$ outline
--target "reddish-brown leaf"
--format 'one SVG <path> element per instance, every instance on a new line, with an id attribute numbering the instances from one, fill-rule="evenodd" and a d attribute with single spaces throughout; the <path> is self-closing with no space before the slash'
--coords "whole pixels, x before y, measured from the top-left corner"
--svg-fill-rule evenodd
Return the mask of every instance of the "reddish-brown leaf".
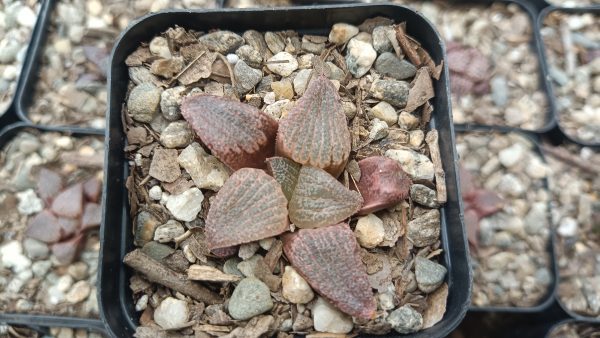
<path id="1" fill-rule="evenodd" d="M 271 175 L 276 179 L 281 186 L 284 193 L 287 199 L 290 200 L 296 185 L 301 166 L 293 161 L 282 157 L 273 157 L 267 159 L 267 166 Z"/>
<path id="2" fill-rule="evenodd" d="M 357 212 L 363 204 L 363 200 L 358 192 L 350 190 L 325 171 L 316 167 L 303 166 L 300 170 L 296 186 L 289 203 L 289 210 L 290 220 L 297 226 L 301 228 L 315 228 L 338 223 L 351 216 Z"/>
<path id="3" fill-rule="evenodd" d="M 277 153 L 292 159 L 298 163 L 324 169 L 335 177 L 338 177 L 345 167 L 351 148 L 350 135 L 338 92 L 331 82 L 322 74 L 314 76 L 304 94 L 298 101 L 290 113 L 280 121 L 280 126 L 277 137 Z"/>
<path id="4" fill-rule="evenodd" d="M 51 248 L 52 252 L 58 261 L 61 265 L 65 265 L 69 264 L 74 261 L 83 245 L 84 241 L 84 233 L 80 233 L 69 240 L 53 244 Z"/>
<path id="5" fill-rule="evenodd" d="M 85 197 L 91 202 L 97 203 L 99 200 L 102 190 L 102 183 L 99 179 L 95 178 L 90 178 L 90 179 L 83 183 L 83 189 Z"/>
<path id="6" fill-rule="evenodd" d="M 469 209 L 465 210 L 464 218 L 465 226 L 467 234 L 468 241 L 471 246 L 473 250 L 477 251 L 479 244 L 478 240 L 479 234 L 479 218 L 476 211 Z"/>
<path id="7" fill-rule="evenodd" d="M 273 156 L 276 136 L 278 125 L 276 121 L 253 106 L 221 97 L 209 95 L 198 95 L 185 98 L 182 104 L 182 115 L 190 124 L 204 144 L 211 150 L 214 155 L 233 170 L 237 170 L 244 167 L 265 168 L 265 158 Z"/>
<path id="8" fill-rule="evenodd" d="M 41 168 L 38 176 L 37 187 L 38 192 L 40 196 L 46 203 L 50 203 L 55 196 L 62 190 L 63 184 L 61 176 L 53 171 L 49 170 L 45 168 Z"/>
<path id="9" fill-rule="evenodd" d="M 493 214 L 503 209 L 504 204 L 504 200 L 498 194 L 493 191 L 482 189 L 478 189 L 473 192 L 473 196 L 469 204 L 470 208 L 477 212 L 479 219 Z"/>
<path id="10" fill-rule="evenodd" d="M 475 189 L 475 185 L 473 176 L 470 171 L 465 168 L 461 165 L 459 167 L 459 173 L 461 193 L 463 200 L 470 200 L 473 196 Z"/>
<path id="11" fill-rule="evenodd" d="M 61 237 L 61 228 L 55 215 L 53 215 L 49 210 L 44 210 L 29 220 L 28 226 L 26 230 L 26 236 L 46 243 L 52 243 L 58 241 Z"/>
<path id="12" fill-rule="evenodd" d="M 78 229 L 80 224 L 80 220 L 78 219 L 74 219 L 62 217 L 58 218 L 58 223 L 60 227 L 62 232 L 61 235 L 61 239 L 67 238 L 76 233 Z"/>
<path id="13" fill-rule="evenodd" d="M 288 229 L 287 199 L 276 180 L 260 169 L 244 168 L 237 171 L 225 182 L 224 186 L 220 189 L 211 205 L 206 222 L 206 236 L 210 250 L 228 247 L 250 242 L 281 234 Z"/>
<path id="14" fill-rule="evenodd" d="M 81 221 L 81 226 L 83 230 L 94 227 L 99 226 L 101 222 L 102 214 L 101 206 L 96 203 L 86 203 Z"/>
<path id="15" fill-rule="evenodd" d="M 52 204 L 52 210 L 56 215 L 65 217 L 70 218 L 76 218 L 80 216 L 82 212 L 83 204 L 83 187 L 81 183 L 72 185 L 58 195 L 54 200 Z"/>
<path id="16" fill-rule="evenodd" d="M 410 179 L 398 162 L 389 158 L 382 156 L 372 156 L 364 159 L 358 162 L 361 172 L 361 177 L 357 185 L 358 189 L 361 194 L 364 201 L 363 207 L 360 209 L 359 214 L 366 214 L 381 210 L 395 205 L 408 197 L 410 187 L 412 183 Z"/>
<path id="17" fill-rule="evenodd" d="M 347 224 L 343 223 L 316 229 L 302 229 L 294 233 L 284 235 L 284 252 L 291 264 L 307 281 L 317 292 L 329 300 L 335 306 L 342 311 L 352 316 L 367 319 L 373 318 L 376 309 L 376 305 L 364 265 L 359 254 L 359 247 L 352 232 Z"/>

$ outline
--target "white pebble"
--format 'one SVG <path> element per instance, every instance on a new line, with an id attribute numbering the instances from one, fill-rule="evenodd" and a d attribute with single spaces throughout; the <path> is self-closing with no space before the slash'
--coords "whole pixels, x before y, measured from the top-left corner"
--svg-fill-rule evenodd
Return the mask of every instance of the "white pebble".
<path id="1" fill-rule="evenodd" d="M 313 291 L 309 285 L 302 276 L 301 276 L 290 266 L 286 266 L 282 279 L 282 293 L 285 298 L 291 302 L 297 304 L 305 304 L 309 302 L 313 299 L 314 295 Z"/>
<path id="2" fill-rule="evenodd" d="M 162 197 L 162 190 L 160 186 L 158 185 L 156 185 L 151 188 L 150 188 L 148 192 L 151 199 L 156 201 L 160 201 Z"/>
<path id="3" fill-rule="evenodd" d="M 352 331 L 353 327 L 353 322 L 351 317 L 341 312 L 334 307 L 321 297 L 319 297 L 313 306 L 312 313 L 315 330 L 320 332 L 337 333 L 348 333 Z"/>
<path id="4" fill-rule="evenodd" d="M 369 248 L 373 248 L 380 244 L 384 240 L 385 231 L 383 221 L 374 214 L 369 214 L 359 218 L 354 232 L 358 242 L 362 247 Z"/>

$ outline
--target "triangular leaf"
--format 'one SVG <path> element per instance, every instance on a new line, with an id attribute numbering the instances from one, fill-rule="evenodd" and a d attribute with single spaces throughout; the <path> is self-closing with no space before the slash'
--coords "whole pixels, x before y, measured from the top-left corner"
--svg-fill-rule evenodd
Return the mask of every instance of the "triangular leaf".
<path id="1" fill-rule="evenodd" d="M 250 105 L 221 97 L 209 95 L 198 95 L 185 98 L 181 107 L 182 115 L 190 124 L 200 139 L 213 152 L 211 153 L 232 169 L 236 170 L 245 167 L 264 168 L 266 158 L 274 154 L 275 139 L 278 127 L 277 121 Z"/>
<path id="2" fill-rule="evenodd" d="M 325 171 L 321 169 L 307 166 L 303 166 L 300 170 L 297 184 L 289 204 L 290 220 L 297 226 L 301 228 L 314 228 L 338 223 L 356 213 L 362 205 L 363 200 L 359 193 L 348 189 Z"/>
<path id="3" fill-rule="evenodd" d="M 319 294 L 330 300 L 332 304 L 342 311 L 355 317 L 371 319 L 375 313 L 376 305 L 368 278 L 366 273 L 366 269 L 360 258 L 359 248 L 354 235 L 347 224 L 342 223 L 317 229 L 302 229 L 294 233 L 284 235 L 284 252 L 291 264 Z"/>
<path id="4" fill-rule="evenodd" d="M 288 229 L 287 201 L 277 181 L 259 169 L 244 168 L 237 171 L 227 180 L 216 196 L 209 210 L 206 223 L 206 233 L 208 245 L 211 250 L 233 246 L 274 236 L 282 233 Z"/>
<path id="5" fill-rule="evenodd" d="M 267 165 L 269 170 L 271 174 L 277 181 L 281 186 L 284 193 L 287 199 L 290 200 L 296 185 L 301 166 L 293 161 L 282 157 L 273 157 L 267 159 Z"/>
<path id="6" fill-rule="evenodd" d="M 299 99 L 294 107 L 286 117 L 280 120 L 280 126 L 277 137 L 277 152 L 303 165 L 308 165 L 324 169 L 331 174 L 336 177 L 342 172 L 348 159 L 350 151 L 350 135 L 338 92 L 329 79 L 321 74 L 313 77 L 303 96 Z"/>

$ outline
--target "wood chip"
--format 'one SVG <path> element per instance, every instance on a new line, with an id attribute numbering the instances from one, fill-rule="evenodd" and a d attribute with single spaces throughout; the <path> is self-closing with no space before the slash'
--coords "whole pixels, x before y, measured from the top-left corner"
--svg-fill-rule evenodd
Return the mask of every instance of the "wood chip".
<path id="1" fill-rule="evenodd" d="M 446 311 L 446 305 L 448 293 L 448 286 L 445 282 L 436 290 L 428 295 L 426 302 L 427 306 L 423 314 L 423 330 L 431 327 L 440 321 Z"/>
<path id="2" fill-rule="evenodd" d="M 192 83 L 196 82 L 202 79 L 210 77 L 212 70 L 212 66 L 215 60 L 216 60 L 217 54 L 209 52 L 200 52 L 199 56 L 195 59 L 183 69 L 181 73 L 176 76 L 177 80 L 183 85 L 188 85 Z"/>
<path id="3" fill-rule="evenodd" d="M 282 254 L 282 249 L 283 245 L 282 241 L 276 239 L 267 253 L 264 258 L 264 261 L 268 267 L 271 273 L 272 273 L 277 265 Z"/>
<path id="4" fill-rule="evenodd" d="M 201 265 L 193 265 L 188 268 L 187 275 L 189 280 L 203 281 L 218 282 L 235 282 L 240 280 L 239 276 L 224 273 L 218 269 L 213 267 Z"/>
<path id="5" fill-rule="evenodd" d="M 437 129 L 433 129 L 427 133 L 425 140 L 428 146 L 430 151 L 430 155 L 433 163 L 435 175 L 437 198 L 438 203 L 442 204 L 446 203 L 447 199 L 446 183 L 445 178 L 445 173 L 443 167 L 439 147 L 438 140 L 439 138 Z"/>
<path id="6" fill-rule="evenodd" d="M 434 97 L 434 91 L 430 75 L 428 69 L 425 67 L 418 69 L 412 88 L 410 88 L 406 107 L 403 110 L 410 113 L 422 105 L 430 99 Z"/>
<path id="7" fill-rule="evenodd" d="M 421 60 L 415 48 L 411 42 L 407 37 L 401 24 L 395 26 L 396 33 L 396 37 L 401 48 L 403 52 L 413 64 L 418 67 L 422 64 Z"/>

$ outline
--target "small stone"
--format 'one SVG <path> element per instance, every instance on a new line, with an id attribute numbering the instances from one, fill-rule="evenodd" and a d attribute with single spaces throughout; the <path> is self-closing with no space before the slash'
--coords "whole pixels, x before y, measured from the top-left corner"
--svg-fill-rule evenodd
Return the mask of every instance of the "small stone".
<path id="1" fill-rule="evenodd" d="M 246 320 L 270 310 L 273 306 L 273 302 L 270 295 L 270 291 L 266 284 L 253 277 L 249 277 L 242 280 L 237 286 L 233 292 L 229 301 L 228 309 L 229 313 L 234 319 L 241 320 Z"/>
<path id="2" fill-rule="evenodd" d="M 185 61 L 184 61 L 183 57 L 179 56 L 180 57 L 174 57 L 170 59 L 158 59 L 152 62 L 150 69 L 151 73 L 155 75 L 160 76 L 167 79 L 173 78 L 177 74 L 181 72 L 185 65 Z"/>
<path id="3" fill-rule="evenodd" d="M 338 45 L 342 45 L 349 41 L 353 37 L 359 33 L 358 27 L 345 23 L 337 23 L 333 25 L 331 30 L 329 34 L 329 41 Z"/>
<path id="4" fill-rule="evenodd" d="M 368 72 L 375 61 L 377 54 L 372 45 L 368 43 L 361 41 L 356 38 L 350 40 L 347 46 L 347 50 L 346 61 L 348 69 L 355 78 L 360 78 Z"/>
<path id="5" fill-rule="evenodd" d="M 565 217 L 563 218 L 562 218 L 557 229 L 557 232 L 560 236 L 565 237 L 573 237 L 577 235 L 578 229 L 578 225 L 577 221 L 573 218 L 569 217 Z"/>
<path id="6" fill-rule="evenodd" d="M 215 157 L 207 153 L 198 143 L 194 142 L 183 150 L 177 159 L 179 165 L 186 170 L 198 188 L 203 189 L 207 189 L 217 191 L 221 188 L 229 176 L 229 172 L 226 166 Z"/>
<path id="7" fill-rule="evenodd" d="M 33 260 L 46 259 L 49 255 L 50 250 L 46 244 L 40 241 L 36 240 L 32 238 L 25 238 L 23 241 L 23 248 L 27 257 Z"/>
<path id="8" fill-rule="evenodd" d="M 33 189 L 28 189 L 21 192 L 16 193 L 16 196 L 19 201 L 17 207 L 18 212 L 22 215 L 31 215 L 40 212 L 43 208 L 43 202 L 36 194 Z"/>
<path id="9" fill-rule="evenodd" d="M 164 118 L 169 121 L 175 121 L 181 118 L 180 106 L 183 98 L 183 94 L 186 90 L 184 86 L 180 86 L 176 87 L 170 88 L 164 90 L 161 94 L 160 102 L 160 106 L 161 112 Z"/>
<path id="10" fill-rule="evenodd" d="M 385 152 L 385 156 L 398 161 L 405 172 L 414 180 L 425 180 L 432 181 L 434 177 L 434 169 L 433 164 L 430 159 L 426 156 L 409 149 L 403 149 L 399 150 L 391 149 Z"/>
<path id="11" fill-rule="evenodd" d="M 515 175 L 511 173 L 504 175 L 501 177 L 497 187 L 498 191 L 502 193 L 505 193 L 513 197 L 517 197 L 524 193 L 526 188 L 520 179 Z"/>
<path id="12" fill-rule="evenodd" d="M 419 125 L 420 123 L 420 119 L 412 114 L 404 111 L 399 114 L 398 121 L 398 125 L 401 129 L 410 130 L 416 129 Z"/>
<path id="13" fill-rule="evenodd" d="M 298 313 L 294 322 L 293 323 L 292 329 L 296 332 L 301 332 L 310 330 L 313 326 L 313 321 L 311 318 L 304 315 L 300 313 Z"/>
<path id="14" fill-rule="evenodd" d="M 227 54 L 226 56 L 227 62 L 233 65 L 234 65 L 239 61 L 239 57 L 235 54 Z"/>
<path id="15" fill-rule="evenodd" d="M 235 75 L 237 88 L 240 93 L 246 93 L 253 89 L 262 79 L 262 72 L 249 66 L 245 62 L 240 60 L 240 61 L 236 63 L 233 70 Z"/>
<path id="16" fill-rule="evenodd" d="M 326 62 L 327 67 L 328 66 L 330 73 L 329 78 L 332 80 L 342 81 L 345 77 L 345 73 L 337 66 L 334 63 L 330 62 Z"/>
<path id="17" fill-rule="evenodd" d="M 198 188 L 194 187 L 178 195 L 171 195 L 168 199 L 166 205 L 167 208 L 176 219 L 182 221 L 189 222 L 193 221 L 201 210 L 204 197 L 201 191 Z"/>
<path id="18" fill-rule="evenodd" d="M 154 186 L 148 190 L 149 197 L 153 200 L 156 201 L 160 201 L 162 197 L 162 188 L 159 186 L 161 185 L 156 185 Z"/>
<path id="19" fill-rule="evenodd" d="M 42 261 L 37 261 L 32 264 L 31 269 L 35 277 L 40 278 L 46 276 L 52 265 L 52 262 L 49 260 L 46 260 Z"/>
<path id="20" fill-rule="evenodd" d="M 349 101 L 342 101 L 342 107 L 344 112 L 346 116 L 349 120 L 354 118 L 356 116 L 357 112 L 357 108 L 356 106 L 353 102 Z"/>
<path id="21" fill-rule="evenodd" d="M 211 51 L 218 52 L 225 55 L 233 52 L 242 45 L 244 41 L 242 37 L 230 31 L 223 30 L 219 30 L 211 33 L 206 34 L 200 37 L 199 41 L 204 45 Z"/>
<path id="22" fill-rule="evenodd" d="M 301 69 L 295 77 L 293 81 L 294 90 L 299 96 L 303 95 L 305 91 L 312 73 L 312 69 Z"/>
<path id="23" fill-rule="evenodd" d="M 527 233 L 531 235 L 535 235 L 540 234 L 545 230 L 543 229 L 548 229 L 548 217 L 547 202 L 536 202 L 532 204 L 532 205 L 524 220 L 524 228 Z"/>
<path id="24" fill-rule="evenodd" d="M 372 117 L 377 118 L 387 123 L 387 125 L 391 127 L 393 125 L 398 121 L 398 114 L 391 104 L 383 101 L 376 105 L 371 109 L 370 114 Z"/>
<path id="25" fill-rule="evenodd" d="M 269 105 L 264 108 L 264 112 L 268 114 L 274 118 L 278 120 L 282 117 L 285 116 L 284 113 L 286 114 L 289 110 L 290 105 L 291 101 L 287 99 L 283 100 L 281 100 L 277 101 L 272 104 Z"/>
<path id="26" fill-rule="evenodd" d="M 374 118 L 371 122 L 371 128 L 369 132 L 369 139 L 372 140 L 379 140 L 385 138 L 388 134 L 389 133 L 388 129 L 388 125 L 387 123 L 376 118 Z"/>
<path id="27" fill-rule="evenodd" d="M 272 246 L 275 241 L 275 239 L 274 237 L 270 237 L 270 238 L 263 239 L 259 241 L 259 244 L 261 248 L 267 251 L 271 249 Z"/>
<path id="28" fill-rule="evenodd" d="M 283 51 L 285 47 L 285 42 L 282 37 L 278 34 L 273 32 L 266 32 L 265 35 L 264 40 L 270 51 L 274 54 L 275 54 L 279 53 Z"/>
<path id="29" fill-rule="evenodd" d="M 382 75 L 391 77 L 398 80 L 404 80 L 415 76 L 417 70 L 415 66 L 405 59 L 401 60 L 394 54 L 389 52 L 385 52 L 378 57 L 375 63 L 375 69 Z"/>
<path id="30" fill-rule="evenodd" d="M 496 76 L 490 81 L 491 93 L 492 99 L 495 105 L 499 107 L 504 107 L 508 103 L 509 95 L 509 90 L 507 81 L 505 77 L 501 76 Z"/>
<path id="31" fill-rule="evenodd" d="M 155 322 L 162 328 L 166 330 L 180 328 L 187 324 L 190 313 L 188 302 L 171 297 L 166 297 L 155 310 L 153 317 Z"/>
<path id="32" fill-rule="evenodd" d="M 262 33 L 255 30 L 248 30 L 244 32 L 243 37 L 246 43 L 257 51 L 260 55 L 265 57 L 263 58 L 268 58 L 272 56 L 272 54 L 267 45 Z"/>
<path id="33" fill-rule="evenodd" d="M 238 255 L 241 259 L 246 260 L 252 257 L 259 250 L 260 246 L 257 242 L 249 242 L 251 243 L 246 243 L 241 245 L 238 251 Z"/>
<path id="34" fill-rule="evenodd" d="M 145 244 L 153 239 L 155 230 L 160 224 L 157 218 L 148 211 L 142 210 L 144 211 L 139 212 L 135 219 L 134 235 L 135 237 L 134 241 L 135 245 L 140 246 L 144 246 Z"/>
<path id="35" fill-rule="evenodd" d="M 395 80 L 380 80 L 373 81 L 370 90 L 371 95 L 376 98 L 387 102 L 399 108 L 405 107 L 408 99 L 409 86 L 407 82 Z"/>
<path id="36" fill-rule="evenodd" d="M 268 60 L 267 67 L 270 71 L 274 73 L 285 77 L 291 75 L 293 71 L 295 71 L 298 67 L 298 63 L 294 56 L 287 52 L 279 52 Z"/>
<path id="37" fill-rule="evenodd" d="M 73 304 L 78 303 L 88 298 L 91 291 L 91 287 L 88 281 L 79 281 L 72 285 L 72 286 L 67 294 L 66 293 L 65 300 L 68 302 Z"/>
<path id="38" fill-rule="evenodd" d="M 263 60 L 263 58 L 259 52 L 251 46 L 247 45 L 244 45 L 237 49 L 236 54 L 239 58 L 245 62 L 249 66 L 255 68 L 260 68 Z"/>
<path id="39" fill-rule="evenodd" d="M 178 222 L 174 220 L 170 220 L 164 224 L 159 226 L 155 229 L 154 236 L 154 240 L 160 243 L 165 243 L 173 241 L 176 238 L 184 234 L 185 230 L 183 226 Z"/>
<path id="40" fill-rule="evenodd" d="M 322 36 L 312 35 L 304 35 L 302 38 L 301 48 L 306 51 L 318 55 L 324 51 L 327 40 L 327 38 Z"/>
<path id="41" fill-rule="evenodd" d="M 169 149 L 155 148 L 154 151 L 154 155 L 151 162 L 149 171 L 149 175 L 155 178 L 160 181 L 169 183 L 173 182 L 179 178 L 181 174 L 177 160 L 178 153 L 176 149 Z"/>
<path id="42" fill-rule="evenodd" d="M 311 53 L 308 53 L 301 55 L 298 57 L 299 69 L 312 69 L 313 67 L 312 61 L 315 56 L 315 55 Z"/>
<path id="43" fill-rule="evenodd" d="M 427 207 L 431 208 L 435 208 L 439 207 L 437 200 L 437 195 L 436 191 L 424 185 L 418 184 L 413 184 L 410 189 L 410 194 L 412 201 Z"/>
<path id="44" fill-rule="evenodd" d="M 292 82 L 288 79 L 284 79 L 284 80 L 273 82 L 271 83 L 271 87 L 276 95 L 277 100 L 286 99 L 292 99 L 294 96 L 294 91 L 292 86 Z"/>
<path id="45" fill-rule="evenodd" d="M 161 57 L 165 59 L 169 59 L 173 56 L 172 55 L 170 51 L 167 39 L 163 37 L 156 37 L 151 40 L 151 41 L 149 45 L 150 52 L 154 55 Z"/>
<path id="46" fill-rule="evenodd" d="M 432 209 L 426 211 L 408 223 L 407 234 L 408 239 L 411 240 L 416 247 L 424 247 L 433 244 L 439 239 L 440 231 L 440 213 L 438 209 Z"/>
<path id="47" fill-rule="evenodd" d="M 372 34 L 373 46 L 376 51 L 381 54 L 388 52 L 394 52 L 393 46 L 388 37 L 389 31 L 395 37 L 395 32 L 393 28 L 389 26 L 378 26 L 374 28 Z"/>
<path id="48" fill-rule="evenodd" d="M 34 27 L 37 20 L 37 16 L 35 12 L 29 7 L 25 5 L 26 6 L 21 6 L 17 12 L 16 17 L 18 24 L 24 27 L 32 28 Z"/>
<path id="49" fill-rule="evenodd" d="M 223 266 L 223 272 L 227 274 L 240 276 L 241 278 L 245 275 L 238 269 L 237 265 L 242 261 L 238 258 L 236 256 L 225 261 L 224 265 Z"/>
<path id="50" fill-rule="evenodd" d="M 187 146 L 194 140 L 194 135 L 189 125 L 186 121 L 177 121 L 175 122 L 171 122 L 163 131 L 160 136 L 160 140 L 161 144 L 167 148 L 182 148 Z"/>
<path id="51" fill-rule="evenodd" d="M 415 263 L 415 274 L 418 286 L 420 290 L 426 293 L 430 293 L 437 289 L 443 282 L 447 272 L 447 269 L 443 266 L 426 258 L 417 255 Z"/>
<path id="52" fill-rule="evenodd" d="M 284 272 L 282 279 L 282 295 L 288 300 L 293 303 L 298 304 L 305 304 L 311 301 L 314 297 L 314 293 L 312 289 L 303 277 L 298 274 L 295 269 L 290 266 L 286 266 Z"/>
<path id="53" fill-rule="evenodd" d="M 374 248 L 380 244 L 383 240 L 385 235 L 385 231 L 383 221 L 378 217 L 374 214 L 369 214 L 359 218 L 355 229 L 354 233 L 357 238 L 358 243 L 365 248 Z"/>
<path id="54" fill-rule="evenodd" d="M 393 309 L 394 307 L 394 295 L 391 293 L 387 292 L 385 293 L 380 293 L 377 298 L 381 309 L 388 311 Z"/>
<path id="55" fill-rule="evenodd" d="M 386 319 L 387 323 L 391 325 L 394 330 L 401 334 L 406 334 L 416 332 L 422 329 L 423 323 L 423 319 L 421 314 L 415 310 L 409 305 L 405 305 L 393 311 Z"/>
<path id="56" fill-rule="evenodd" d="M 424 133 L 422 130 L 418 129 L 417 130 L 413 130 L 409 132 L 409 143 L 411 147 L 415 148 L 419 148 L 423 142 L 425 137 Z"/>
<path id="57" fill-rule="evenodd" d="M 88 265 L 84 262 L 76 262 L 68 266 L 67 271 L 68 274 L 73 277 L 74 280 L 79 281 L 84 279 L 88 277 Z"/>
<path id="58" fill-rule="evenodd" d="M 320 332 L 335 333 L 339 333 L 343 334 L 351 332 L 353 328 L 353 322 L 351 317 L 341 312 L 334 307 L 322 297 L 319 296 L 313 307 L 312 312 L 313 321 L 315 330 Z"/>
<path id="59" fill-rule="evenodd" d="M 139 122 L 148 123 L 153 120 L 159 108 L 162 90 L 150 83 L 143 83 L 136 86 L 131 90 L 127 103 L 127 108 L 133 119 Z"/>
<path id="60" fill-rule="evenodd" d="M 511 146 L 500 151 L 498 155 L 499 160 L 501 164 L 507 168 L 511 168 L 521 162 L 526 151 L 525 147 L 519 143 L 516 143 Z"/>
<path id="61" fill-rule="evenodd" d="M 166 245 L 157 242 L 151 241 L 145 244 L 141 250 L 146 254 L 156 261 L 160 261 L 174 253 L 175 251 L 174 249 Z"/>
<path id="62" fill-rule="evenodd" d="M 138 300 L 136 303 L 135 308 L 138 312 L 145 310 L 147 308 L 149 297 L 147 294 L 143 294 Z"/>

